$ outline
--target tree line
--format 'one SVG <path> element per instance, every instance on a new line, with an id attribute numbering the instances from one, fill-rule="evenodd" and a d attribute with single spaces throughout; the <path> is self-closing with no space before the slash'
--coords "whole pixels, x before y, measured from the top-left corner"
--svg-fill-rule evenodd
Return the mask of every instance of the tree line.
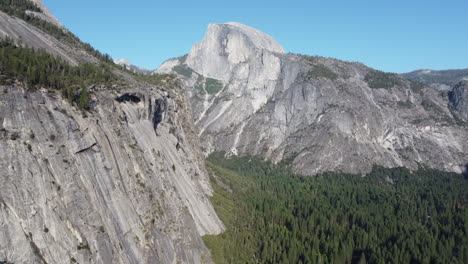
<path id="1" fill-rule="evenodd" d="M 86 88 L 93 84 L 110 84 L 118 79 L 112 72 L 112 67 L 104 63 L 98 64 L 87 63 L 76 66 L 71 66 L 61 58 L 55 57 L 43 50 L 35 50 L 17 45 L 10 39 L 0 40 L 0 79 L 0 85 L 8 84 L 15 80 L 24 83 L 29 90 L 33 91 L 39 88 L 47 88 L 61 91 L 64 97 L 71 102 L 77 102 L 80 109 L 87 109 L 89 98 Z"/>

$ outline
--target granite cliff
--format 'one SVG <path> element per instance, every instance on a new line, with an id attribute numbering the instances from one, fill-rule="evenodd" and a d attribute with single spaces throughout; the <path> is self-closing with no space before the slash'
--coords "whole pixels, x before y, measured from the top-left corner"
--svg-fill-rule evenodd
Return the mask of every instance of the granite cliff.
<path id="1" fill-rule="evenodd" d="M 162 81 L 163 86 L 149 84 L 135 79 L 132 74 L 115 67 L 114 72 L 126 85 L 121 87 L 96 84 L 88 87 L 90 94 L 90 110 L 83 112 L 63 97 L 60 92 L 46 87 L 34 90 L 17 80 L 11 80 L 0 71 L 0 77 L 9 81 L 0 87 L 0 262 L 29 263 L 211 263 L 211 255 L 200 237 L 206 234 L 217 234 L 225 230 L 209 200 L 212 192 L 196 134 L 193 129 L 192 116 L 185 94 L 178 83 Z M 101 60 L 84 48 L 82 44 L 73 45 L 46 32 L 23 20 L 0 11 L 0 36 L 9 38 L 26 47 L 45 50 L 72 65 L 83 63 L 97 63 Z M 53 16 L 46 11 L 37 17 L 46 17 L 53 22 Z"/>
<path id="2" fill-rule="evenodd" d="M 368 173 L 374 165 L 389 167 L 405 166 L 414 170 L 422 166 L 444 170 L 460 172 L 468 160 L 468 139 L 466 119 L 460 119 L 457 112 L 451 110 L 448 95 L 421 83 L 408 80 L 397 74 L 380 72 L 355 62 L 348 62 L 327 58 L 284 53 L 280 45 L 269 36 L 256 30 L 238 23 L 210 24 L 203 40 L 194 46 L 188 55 L 164 62 L 156 72 L 177 74 L 184 80 L 191 102 L 193 115 L 206 151 L 220 150 L 232 155 L 260 155 L 275 162 L 288 161 L 296 172 L 308 175 L 328 171 L 339 171 L 357 173 Z"/>

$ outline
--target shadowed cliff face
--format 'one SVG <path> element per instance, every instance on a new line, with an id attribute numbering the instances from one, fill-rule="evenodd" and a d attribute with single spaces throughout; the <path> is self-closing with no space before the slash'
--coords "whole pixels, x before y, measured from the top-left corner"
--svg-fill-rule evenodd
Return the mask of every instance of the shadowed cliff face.
<path id="1" fill-rule="evenodd" d="M 126 93 L 120 96 L 116 99 L 119 103 L 128 102 L 138 103 L 142 101 L 142 98 L 144 98 L 144 95 L 140 93 Z"/>
<path id="2" fill-rule="evenodd" d="M 153 127 L 156 131 L 158 126 L 163 119 L 164 113 L 166 110 L 166 104 L 164 100 L 159 99 L 154 101 L 155 107 L 155 108 L 152 115 Z"/>
<path id="3" fill-rule="evenodd" d="M 158 71 L 175 73 L 184 79 L 191 102 L 193 115 L 201 138 L 207 150 L 222 150 L 234 155 L 260 155 L 276 162 L 283 160 L 291 161 L 295 171 L 304 174 L 313 174 L 329 170 L 357 173 L 369 172 L 374 164 L 389 167 L 403 166 L 415 169 L 421 166 L 460 172 L 467 160 L 468 138 L 466 131 L 466 121 L 458 118 L 450 111 L 447 93 L 440 93 L 434 89 L 405 79 L 398 75 L 379 72 L 361 64 L 341 61 L 335 59 L 287 54 L 269 45 L 255 43 L 272 43 L 271 38 L 262 33 L 251 39 L 250 30 L 236 23 L 210 25 L 202 42 L 195 45 L 187 56 L 165 62 Z"/>
<path id="4" fill-rule="evenodd" d="M 453 88 L 449 93 L 448 95 L 449 95 L 450 102 L 454 109 L 455 110 L 460 113 L 462 117 L 466 120 L 468 120 L 468 91 L 467 84 L 468 82 L 461 82 L 456 85 Z"/>
<path id="5" fill-rule="evenodd" d="M 191 118 L 183 97 L 171 92 L 172 96 L 157 87 L 141 87 L 137 91 L 118 94 L 110 90 L 102 90 L 92 95 L 96 108 L 84 116 L 56 94 L 44 91 L 28 93 L 18 86 L 2 86 L 0 98 L 0 194 L 0 256 L 16 263 L 64 263 L 74 259 L 81 263 L 201 263 L 210 259 L 209 252 L 205 247 L 200 236 L 206 234 L 218 234 L 224 227 L 217 217 L 208 199 L 211 192 L 202 157 L 198 152 L 197 139 L 190 128 Z M 153 116 L 158 116 L 159 122 L 157 128 L 153 124 Z M 164 115 L 160 115 L 161 108 L 157 105 L 165 104 Z"/>

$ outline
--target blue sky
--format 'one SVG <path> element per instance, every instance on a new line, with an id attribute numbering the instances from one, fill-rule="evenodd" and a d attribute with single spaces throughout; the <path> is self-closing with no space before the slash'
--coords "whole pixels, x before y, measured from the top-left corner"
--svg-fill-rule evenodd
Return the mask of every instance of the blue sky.
<path id="1" fill-rule="evenodd" d="M 151 69 L 157 68 L 164 60 L 188 53 L 193 44 L 202 40 L 208 23 L 221 23 L 235 21 L 254 27 L 274 37 L 287 52 L 332 57 L 349 61 L 359 61 L 376 69 L 393 72 L 406 72 L 420 68 L 445 69 L 468 68 L 468 0 L 405 0 L 384 1 L 380 0 L 326 1 L 270 0 L 202 1 L 168 0 L 164 1 L 138 0 L 129 1 L 117 0 L 85 0 L 75 1 L 53 0 L 42 0 L 61 22 L 84 41 L 88 42 L 101 51 L 109 54 L 115 58 L 126 58 L 136 65 Z"/>

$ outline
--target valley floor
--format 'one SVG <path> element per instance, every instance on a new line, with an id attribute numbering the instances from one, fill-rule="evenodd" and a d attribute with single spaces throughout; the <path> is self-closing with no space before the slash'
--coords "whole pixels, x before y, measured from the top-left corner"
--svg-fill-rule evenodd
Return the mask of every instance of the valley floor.
<path id="1" fill-rule="evenodd" d="M 252 157 L 241 157 L 225 159 L 223 153 L 216 153 L 207 160 L 215 193 L 212 202 L 227 228 L 227 232 L 217 236 L 205 236 L 204 241 L 210 249 L 216 263 L 468 263 L 468 195 L 468 180 L 457 174 L 423 169 L 413 172 L 403 168 L 387 169 L 377 167 L 368 175 L 364 177 L 349 174 L 327 173 L 313 177 L 300 177 L 292 174 L 286 167 L 273 165 Z"/>

